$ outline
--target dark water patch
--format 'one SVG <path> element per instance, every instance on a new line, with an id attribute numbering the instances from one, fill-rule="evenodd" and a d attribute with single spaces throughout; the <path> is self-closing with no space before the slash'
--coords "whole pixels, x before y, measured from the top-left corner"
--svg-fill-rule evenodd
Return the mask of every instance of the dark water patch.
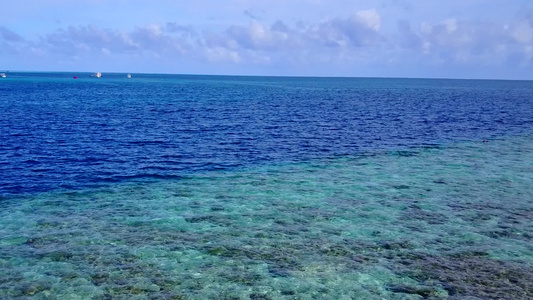
<path id="1" fill-rule="evenodd" d="M 395 151 L 391 152 L 391 155 L 395 155 L 405 157 L 411 157 L 415 156 L 419 154 L 419 152 L 414 150 L 397 150 L 399 151 Z"/>
<path id="2" fill-rule="evenodd" d="M 511 202 L 507 202 L 504 206 L 502 203 L 474 203 L 454 204 L 448 205 L 456 211 L 456 215 L 470 224 L 476 224 L 480 229 L 480 233 L 488 237 L 496 239 L 513 239 L 527 241 L 531 241 L 533 237 L 531 233 L 533 229 L 531 222 L 532 209 L 523 205 L 515 205 Z M 487 224 L 491 224 L 497 220 L 497 225 L 483 229 Z M 517 201 L 516 203 L 521 203 Z"/>
<path id="3" fill-rule="evenodd" d="M 101 177 L 96 180 L 96 182 L 112 182 L 135 181 L 144 181 L 142 180 L 149 181 L 155 179 L 165 180 L 166 179 L 180 179 L 183 177 L 179 175 L 169 175 L 153 173 L 138 173 L 140 174 L 130 175 L 124 175 L 109 177 Z"/>
<path id="4" fill-rule="evenodd" d="M 482 234 L 486 235 L 489 237 L 498 239 L 502 238 L 506 238 L 517 239 L 527 241 L 532 241 L 533 239 L 533 235 L 528 232 L 523 232 L 520 230 L 515 229 L 511 228 L 507 228 L 503 229 L 487 231 L 482 231 Z"/>
<path id="5" fill-rule="evenodd" d="M 414 204 L 408 206 L 402 213 L 400 220 L 406 221 L 411 220 L 421 220 L 426 222 L 431 225 L 445 224 L 448 221 L 449 217 L 444 214 L 439 212 L 423 209 L 418 205 Z"/>
<path id="6" fill-rule="evenodd" d="M 226 227 L 228 226 L 232 226 L 235 222 L 231 220 L 231 216 L 226 216 L 218 214 L 210 214 L 212 215 L 193 216 L 185 217 L 185 220 L 190 223 L 208 222 L 214 225 L 222 226 Z"/>
<path id="7" fill-rule="evenodd" d="M 425 299 L 429 298 L 438 299 L 440 294 L 438 290 L 430 288 L 431 287 L 416 286 L 400 285 L 390 285 L 387 287 L 391 292 L 396 293 L 405 294 L 416 295 L 420 296 Z"/>
<path id="8" fill-rule="evenodd" d="M 403 190 L 410 189 L 410 186 L 408 185 L 395 185 L 392 187 L 399 190 Z"/>
<path id="9" fill-rule="evenodd" d="M 433 183 L 446 185 L 448 183 L 443 179 L 437 179 L 433 181 Z"/>
<path id="10" fill-rule="evenodd" d="M 158 140 L 154 141 L 146 140 L 144 141 L 131 141 L 128 143 L 135 145 L 158 145 L 168 143 L 167 141 Z"/>
<path id="11" fill-rule="evenodd" d="M 109 273 L 101 272 L 97 272 L 99 273 L 94 273 L 90 275 L 91 281 L 93 284 L 97 285 L 101 285 L 105 283 L 109 280 Z"/>
<path id="12" fill-rule="evenodd" d="M 248 261 L 255 263 L 262 263 L 266 262 L 268 265 L 268 273 L 275 277 L 284 277 L 291 276 L 291 272 L 301 269 L 302 265 L 299 261 L 298 255 L 298 251 L 292 247 L 287 248 L 286 245 L 279 245 L 279 248 L 273 245 L 269 247 L 263 247 L 260 249 L 255 248 L 224 246 L 209 246 L 204 250 L 210 255 L 218 256 L 231 259 L 236 259 Z"/>
<path id="13" fill-rule="evenodd" d="M 419 146 L 423 149 L 429 149 L 427 150 L 436 149 L 444 149 L 445 147 L 444 145 L 438 144 L 430 144 L 424 143 Z"/>
<path id="14" fill-rule="evenodd" d="M 70 252 L 64 251 L 52 251 L 50 252 L 43 252 L 36 254 L 36 258 L 40 259 L 53 261 L 56 262 L 67 261 L 72 259 L 74 255 Z"/>
<path id="15" fill-rule="evenodd" d="M 23 299 L 28 297 L 32 297 L 38 295 L 43 292 L 52 290 L 53 283 L 49 281 L 41 280 L 40 281 L 31 283 L 22 284 L 18 284 L 14 286 L 7 288 L 0 288 L 4 290 L 6 295 L 10 297 L 19 298 Z"/>
<path id="16" fill-rule="evenodd" d="M 410 249 L 414 248 L 414 245 L 408 241 L 402 241 L 398 242 L 385 242 L 380 245 L 383 249 L 390 250 L 395 250 Z"/>
<path id="17" fill-rule="evenodd" d="M 400 261 L 400 265 L 408 266 L 409 270 L 403 270 L 403 273 L 417 280 L 423 285 L 429 287 L 443 287 L 452 299 L 459 299 L 466 297 L 479 297 L 483 299 L 528 299 L 533 297 L 533 289 L 531 289 L 531 283 L 533 279 L 533 269 L 530 265 L 506 261 L 497 260 L 488 258 L 484 252 L 474 252 L 451 255 L 435 256 L 420 254 L 409 257 L 405 260 Z"/>

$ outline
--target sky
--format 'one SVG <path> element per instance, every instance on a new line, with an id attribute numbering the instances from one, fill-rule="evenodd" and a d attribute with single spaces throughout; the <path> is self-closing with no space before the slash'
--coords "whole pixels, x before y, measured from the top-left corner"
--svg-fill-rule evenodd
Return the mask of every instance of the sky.
<path id="1" fill-rule="evenodd" d="M 533 80 L 533 0 L 527 0 L 233 0 L 0 0 L 0 71 L 55 71 L 243 75 L 375 77 L 456 78 L 479 79 L 520 79 Z"/>

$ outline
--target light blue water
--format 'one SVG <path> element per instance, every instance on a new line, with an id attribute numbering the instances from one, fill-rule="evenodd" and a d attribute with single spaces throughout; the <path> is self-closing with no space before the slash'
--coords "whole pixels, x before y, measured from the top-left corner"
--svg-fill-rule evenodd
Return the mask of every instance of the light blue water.
<path id="1" fill-rule="evenodd" d="M 385 81 L 396 84 L 385 88 L 383 81 L 341 80 L 328 88 L 333 79 L 229 79 L 208 78 L 186 81 L 152 76 L 139 82 L 163 89 L 197 88 L 186 97 L 198 97 L 194 106 L 176 102 L 179 96 L 161 96 L 161 102 L 142 102 L 130 88 L 121 88 L 122 78 L 95 83 L 84 78 L 88 90 L 115 84 L 114 95 L 102 94 L 107 104 L 98 111 L 96 98 L 76 108 L 68 101 L 79 102 L 76 97 L 62 100 L 50 93 L 47 104 L 32 98 L 53 92 L 59 84 L 76 96 L 82 89 L 73 82 L 37 77 L 21 77 L 10 85 L 45 85 L 23 95 L 12 95 L 13 103 L 2 102 L 5 115 L 21 117 L 1 121 L 10 133 L 2 132 L 18 145 L 3 143 L 3 171 L 4 194 L 0 204 L 0 298 L 25 299 L 453 299 L 532 299 L 533 265 L 533 147 L 528 106 L 530 91 L 523 82 L 489 88 L 486 81 L 470 89 L 464 80 L 442 87 L 422 81 Z M 314 90 L 314 104 L 324 101 L 327 109 L 306 104 L 311 98 L 271 100 L 290 109 L 264 110 L 271 104 L 258 86 L 269 86 L 269 96 L 306 95 L 306 89 Z M 449 90 L 464 96 L 458 89 L 480 101 L 457 108 L 434 102 Z M 345 103 L 332 95 L 343 87 L 344 93 L 360 100 Z M 441 110 L 417 110 L 416 101 L 428 101 Z M 15 164 L 32 159 L 35 172 Z M 430 90 L 434 98 L 414 101 L 407 95 L 428 96 Z M 387 110 L 386 100 L 397 109 L 409 104 L 410 110 Z M 371 105 L 356 97 L 376 95 Z M 513 111 L 515 102 L 522 110 L 511 116 L 500 111 Z M 476 109 L 482 112 L 478 117 L 462 115 Z M 122 96 L 121 109 L 109 108 Z M 64 176 L 70 187 L 56 184 Z M 109 132 L 91 127 L 101 123 Z M 479 95 L 493 95 L 497 100 L 487 100 Z M 217 113 L 210 106 L 219 101 Z M 97 179 L 106 171 L 108 180 Z M 464 103 L 464 97 L 448 103 Z M 402 97 L 387 96 L 392 90 Z M 144 177 L 143 166 L 152 171 Z M 491 136 L 483 124 L 494 129 Z M 216 90 L 225 93 L 219 100 Z M 436 132 L 441 138 L 428 138 Z M 373 113 L 373 120 L 362 120 Z M 252 102 L 262 106 L 253 110 Z M 49 93 L 42 89 L 52 84 Z M 356 83 L 365 86 L 347 88 Z M 413 139 L 403 137 L 409 131 Z M 215 142 L 212 136 L 224 137 Z"/>

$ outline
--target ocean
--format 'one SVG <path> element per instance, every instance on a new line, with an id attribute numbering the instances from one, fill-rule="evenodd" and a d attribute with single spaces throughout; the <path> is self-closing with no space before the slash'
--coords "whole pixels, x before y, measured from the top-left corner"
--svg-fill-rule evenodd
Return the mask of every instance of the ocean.
<path id="1" fill-rule="evenodd" d="M 105 74 L 99 79 L 88 73 L 9 73 L 0 83 L 0 298 L 12 299 L 512 299 L 533 299 L 533 81 L 420 79 L 209 76 L 142 74 Z"/>

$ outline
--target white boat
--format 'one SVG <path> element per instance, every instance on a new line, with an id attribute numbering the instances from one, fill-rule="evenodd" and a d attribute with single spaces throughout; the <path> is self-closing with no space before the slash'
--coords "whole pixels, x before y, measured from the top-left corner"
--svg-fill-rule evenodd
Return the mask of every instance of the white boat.
<path id="1" fill-rule="evenodd" d="M 131 74 L 127 74 L 127 78 L 131 78 L 132 77 Z"/>
<path id="2" fill-rule="evenodd" d="M 4 73 L 0 73 L 0 78 L 6 78 L 6 74 Z"/>
<path id="3" fill-rule="evenodd" d="M 103 75 L 99 72 L 97 72 L 92 75 L 98 78 L 101 78 L 102 76 Z"/>

